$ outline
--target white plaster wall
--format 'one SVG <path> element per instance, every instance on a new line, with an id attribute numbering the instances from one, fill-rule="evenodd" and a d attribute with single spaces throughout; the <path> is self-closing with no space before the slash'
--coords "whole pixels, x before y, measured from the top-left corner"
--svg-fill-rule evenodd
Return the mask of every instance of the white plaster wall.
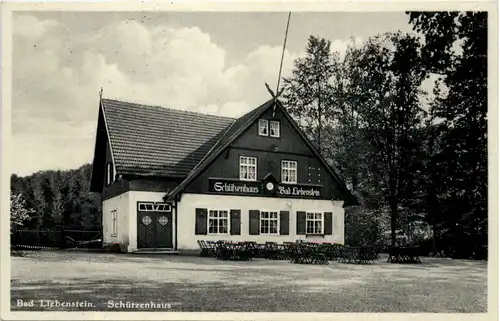
<path id="1" fill-rule="evenodd" d="M 137 202 L 163 202 L 163 197 L 167 194 L 164 192 L 156 192 L 134 191 L 130 191 L 126 193 L 129 194 L 129 209 L 130 207 L 129 216 L 129 239 L 128 252 L 132 252 L 137 251 Z M 176 224 L 175 217 L 175 208 L 172 212 L 173 228 L 173 241 L 175 247 L 175 235 L 176 231 L 175 228 Z"/>
<path id="2" fill-rule="evenodd" d="M 129 243 L 129 213 L 130 209 L 129 204 L 129 196 L 127 192 L 103 201 L 102 208 L 103 239 L 103 244 L 108 244 L 114 242 L 119 242 L 127 246 Z M 117 236 L 111 236 L 112 228 L 112 220 L 111 211 L 116 209 L 117 213 Z"/>
<path id="3" fill-rule="evenodd" d="M 344 215 L 343 202 L 339 201 L 300 199 L 295 199 L 260 197 L 229 196 L 223 195 L 189 194 L 183 194 L 181 200 L 177 205 L 178 216 L 177 214 L 178 224 L 177 228 L 178 236 L 178 249 L 185 250 L 198 249 L 197 240 L 213 240 L 252 241 L 262 242 L 269 241 L 274 241 L 278 242 L 289 241 L 319 239 L 330 242 L 344 243 Z M 220 209 L 241 209 L 241 235 L 195 235 L 195 208 Z M 261 210 L 290 211 L 289 230 L 289 235 L 249 235 L 249 210 Z M 329 212 L 333 212 L 333 235 L 326 235 L 323 237 L 306 237 L 306 235 L 296 235 L 296 211 L 308 211 Z"/>

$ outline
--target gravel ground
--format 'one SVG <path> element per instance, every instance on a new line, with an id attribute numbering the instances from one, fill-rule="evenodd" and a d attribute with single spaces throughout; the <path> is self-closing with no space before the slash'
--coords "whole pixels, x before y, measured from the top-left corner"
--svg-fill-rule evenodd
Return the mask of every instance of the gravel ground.
<path id="1" fill-rule="evenodd" d="M 78 310 L 99 311 L 162 311 L 287 312 L 454 312 L 480 313 L 487 311 L 487 262 L 430 258 L 422 258 L 421 265 L 402 265 L 386 263 L 383 259 L 369 265 L 357 265 L 333 262 L 327 266 L 292 264 L 287 261 L 277 261 L 258 259 L 246 262 L 232 262 L 200 257 L 168 255 L 144 255 L 54 251 L 55 252 L 28 252 L 22 257 L 11 257 L 11 308 L 15 311 L 74 311 Z M 65 302 L 81 302 L 84 306 L 56 306 Z M 157 306 L 138 305 L 153 302 Z M 26 306 L 19 306 L 22 301 Z"/>

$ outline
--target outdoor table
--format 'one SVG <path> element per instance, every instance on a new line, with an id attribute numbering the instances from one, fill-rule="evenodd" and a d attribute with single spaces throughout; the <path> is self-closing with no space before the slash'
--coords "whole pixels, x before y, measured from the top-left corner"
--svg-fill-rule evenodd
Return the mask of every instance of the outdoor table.
<path id="1" fill-rule="evenodd" d="M 315 264 L 328 264 L 328 260 L 325 255 L 321 251 L 321 249 L 317 246 L 305 243 L 299 243 L 290 246 L 290 263 Z"/>
<path id="2" fill-rule="evenodd" d="M 340 255 L 341 245 L 337 244 L 325 243 L 321 243 L 320 246 L 321 252 L 330 260 L 337 260 Z"/>
<path id="3" fill-rule="evenodd" d="M 266 244 L 252 242 L 250 246 L 250 248 L 252 252 L 252 256 L 254 257 L 261 258 L 266 257 Z"/>
<path id="4" fill-rule="evenodd" d="M 288 256 L 286 252 L 287 248 L 284 244 L 280 244 L 273 242 L 267 242 L 265 246 L 265 257 L 269 259 L 275 260 L 279 260 L 286 259 Z"/>
<path id="5" fill-rule="evenodd" d="M 370 263 L 370 262 L 374 263 L 374 259 L 377 257 L 375 253 L 371 247 L 359 247 L 343 246 L 340 256 L 339 261 L 345 263 L 354 263 L 361 264 Z"/>
<path id="6" fill-rule="evenodd" d="M 394 263 L 415 263 L 420 264 L 421 262 L 419 258 L 419 247 L 394 247 L 389 250 L 389 256 L 387 260 L 387 262 Z"/>
<path id="7" fill-rule="evenodd" d="M 216 248 L 217 258 L 223 260 L 247 260 L 251 259 L 251 255 L 247 249 L 246 243 L 217 242 Z"/>

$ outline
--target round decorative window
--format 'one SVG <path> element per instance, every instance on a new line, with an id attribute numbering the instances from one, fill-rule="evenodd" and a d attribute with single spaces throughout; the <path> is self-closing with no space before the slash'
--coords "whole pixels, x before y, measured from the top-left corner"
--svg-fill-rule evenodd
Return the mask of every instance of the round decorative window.
<path id="1" fill-rule="evenodd" d="M 159 223 L 164 226 L 165 225 L 168 223 L 168 218 L 164 216 L 161 216 L 158 220 Z"/>
<path id="2" fill-rule="evenodd" d="M 150 216 L 144 216 L 142 219 L 142 223 L 147 226 L 148 225 L 152 222 L 152 220 Z"/>

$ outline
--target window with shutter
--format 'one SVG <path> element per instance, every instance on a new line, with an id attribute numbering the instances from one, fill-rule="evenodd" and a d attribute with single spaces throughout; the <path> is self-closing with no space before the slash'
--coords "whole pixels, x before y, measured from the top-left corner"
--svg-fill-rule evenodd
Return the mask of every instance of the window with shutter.
<path id="1" fill-rule="evenodd" d="M 278 229 L 279 231 L 278 222 L 279 222 L 278 217 L 278 212 L 276 211 L 260 211 L 260 234 L 263 235 L 278 235 Z"/>
<path id="2" fill-rule="evenodd" d="M 260 211 L 258 210 L 250 210 L 249 213 L 249 234 L 252 235 L 259 235 L 260 223 Z"/>
<path id="3" fill-rule="evenodd" d="M 229 210 L 214 210 L 210 209 L 208 212 L 208 234 L 228 234 L 229 222 Z"/>
<path id="4" fill-rule="evenodd" d="M 230 212 L 231 219 L 230 230 L 230 234 L 233 235 L 240 235 L 241 233 L 241 210 L 237 209 L 232 209 Z"/>
<path id="5" fill-rule="evenodd" d="M 195 211 L 196 218 L 195 221 L 195 234 L 198 235 L 206 235 L 207 233 L 207 209 L 203 208 L 197 208 Z"/>
<path id="6" fill-rule="evenodd" d="M 289 235 L 289 212 L 287 211 L 281 211 L 280 214 L 280 225 L 279 223 L 280 229 L 280 235 Z"/>
<path id="7" fill-rule="evenodd" d="M 325 212 L 324 215 L 324 234 L 327 235 L 332 235 L 333 233 L 333 213 L 331 212 Z"/>
<path id="8" fill-rule="evenodd" d="M 306 234 L 323 234 L 323 213 L 319 212 L 307 212 L 306 215 Z"/>
<path id="9" fill-rule="evenodd" d="M 296 228 L 296 234 L 299 235 L 305 235 L 306 233 L 306 212 L 302 211 L 298 211 L 297 213 Z"/>

